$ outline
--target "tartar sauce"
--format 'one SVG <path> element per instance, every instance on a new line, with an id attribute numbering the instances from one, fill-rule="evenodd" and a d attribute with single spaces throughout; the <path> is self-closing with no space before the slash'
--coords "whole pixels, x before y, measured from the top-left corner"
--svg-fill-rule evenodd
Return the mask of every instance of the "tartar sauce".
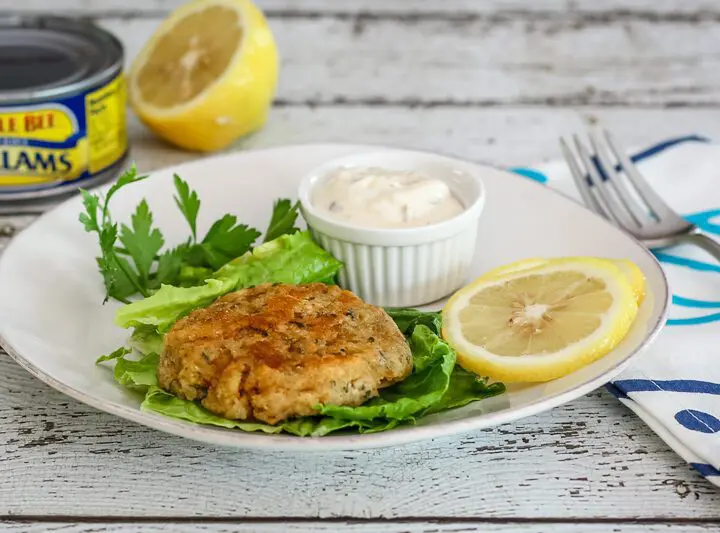
<path id="1" fill-rule="evenodd" d="M 464 210 L 463 206 L 453 195 L 445 182 L 412 172 L 391 170 L 374 167 L 365 168 L 339 168 L 321 183 L 314 192 L 312 202 L 314 207 L 326 215 L 337 220 L 369 228 L 398 228 L 419 227 L 447 220 L 459 214 Z"/>

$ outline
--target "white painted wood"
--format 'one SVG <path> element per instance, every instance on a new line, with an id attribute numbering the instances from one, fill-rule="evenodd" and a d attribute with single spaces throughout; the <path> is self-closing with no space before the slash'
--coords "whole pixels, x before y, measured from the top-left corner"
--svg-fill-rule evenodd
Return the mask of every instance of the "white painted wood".
<path id="1" fill-rule="evenodd" d="M 315 455 L 257 454 L 207 447 L 140 427 L 88 408 L 46 387 L 0 353 L 0 516 L 104 517 L 94 523 L 0 523 L 0 530 L 84 532 L 101 530 L 118 531 L 289 531 L 418 532 L 497 531 L 606 532 L 711 531 L 719 526 L 677 520 L 720 519 L 720 493 L 685 464 L 641 422 L 606 393 L 599 392 L 530 419 L 474 434 L 387 450 Z M 232 149 L 250 149 L 298 142 L 331 141 L 382 143 L 432 150 L 502 165 L 523 165 L 558 156 L 557 137 L 600 119 L 627 144 L 642 144 L 674 134 L 699 133 L 720 139 L 720 53 L 720 13 L 716 1 L 586 0 L 416 0 L 262 0 L 284 57 L 279 102 L 264 130 L 237 143 Z M 119 35 L 132 57 L 176 0 L 16 0 L 0 0 L 0 10 L 105 15 L 99 22 Z M 131 118 L 132 158 L 146 171 L 200 157 L 162 144 Z M 287 521 L 248 524 L 132 522 L 132 517 L 220 517 L 290 517 Z M 353 524 L 340 522 L 293 522 L 292 518 L 467 517 L 470 521 Z M 0 217 L 0 251 L 8 241 L 9 228 L 20 232 L 34 217 Z M 662 109 L 658 106 L 710 103 L 708 108 Z M 553 523 L 573 519 L 612 519 L 609 523 Z M 613 104 L 617 108 L 567 107 L 578 104 Z M 634 518 L 661 520 L 657 523 L 629 523 Z M 550 522 L 511 522 L 516 517 Z M 510 523 L 487 523 L 488 516 Z"/>
<path id="2" fill-rule="evenodd" d="M 691 469 L 630 412 L 607 393 L 595 393 L 544 414 L 477 433 L 394 448 L 346 453 L 313 454 L 257 453 L 205 446 L 138 426 L 79 404 L 35 380 L 6 356 L 0 354 L 0 515 L 39 515 L 121 517 L 306 517 L 401 518 L 405 517 L 548 518 L 694 518 L 718 517 L 720 493 Z"/>
<path id="3" fill-rule="evenodd" d="M 481 19 L 447 20 L 432 17 L 409 21 L 375 18 L 365 20 L 331 17 L 272 18 L 270 22 L 283 60 L 277 98 L 284 104 L 338 105 L 345 102 L 375 105 L 469 104 L 483 106 L 522 104 L 557 105 L 591 104 L 636 105 L 717 104 L 720 100 L 720 22 L 629 20 L 621 23 L 579 22 L 567 17 L 549 17 L 534 21 L 511 17 L 498 22 Z M 100 25 L 115 33 L 124 43 L 130 61 L 160 23 L 160 19 L 112 18 L 99 20 Z"/>
<path id="4" fill-rule="evenodd" d="M 685 0 L 681 2 L 674 0 L 607 0 L 600 2 L 593 0 L 444 0 L 364 0 L 360 2 L 353 0 L 256 0 L 257 5 L 270 12 L 279 11 L 283 13 L 304 12 L 335 13 L 446 13 L 453 14 L 458 12 L 484 14 L 492 14 L 506 12 L 534 13 L 599 12 L 633 12 L 641 14 L 658 13 L 696 13 L 701 16 L 704 11 L 714 12 L 718 4 L 712 0 Z M 68 11 L 76 13 L 106 13 L 110 11 L 135 12 L 159 12 L 169 10 L 188 0 L 53 0 L 51 5 L 47 0 L 25 0 L 20 7 L 15 0 L 0 0 L 0 9 L 47 12 L 52 4 L 53 12 Z"/>
<path id="5" fill-rule="evenodd" d="M 383 144 L 440 152 L 474 161 L 509 167 L 527 165 L 561 157 L 558 142 L 560 136 L 584 131 L 589 125 L 600 124 L 612 130 L 625 145 L 640 148 L 654 141 L 674 136 L 695 133 L 720 140 L 720 109 L 643 109 L 584 107 L 576 108 L 459 108 L 437 107 L 413 109 L 401 107 L 381 108 L 347 107 L 314 108 L 302 107 L 276 108 L 271 112 L 268 123 L 261 131 L 237 142 L 228 150 L 245 150 L 291 144 L 318 142 L 337 142 Z M 159 140 L 130 114 L 128 128 L 132 148 L 131 158 L 143 173 L 192 160 L 205 155 L 176 149 Z M 9 225 L 21 229 L 31 222 L 32 217 L 0 217 L 0 247 Z"/>
<path id="6" fill-rule="evenodd" d="M 272 0 L 266 5 L 283 60 L 277 99 L 287 105 L 308 102 L 323 105 L 345 102 L 405 105 L 432 103 L 488 105 L 534 104 L 545 105 L 578 105 L 582 104 L 641 105 L 717 104 L 720 100 L 720 13 L 715 2 L 703 1 L 675 3 L 639 1 L 624 3 L 617 0 L 597 14 L 578 15 L 562 0 L 547 2 L 476 2 L 457 0 L 459 8 L 443 2 L 332 2 L 328 0 L 313 0 L 308 4 L 314 11 L 301 15 L 288 14 L 285 10 L 308 9 L 305 3 L 292 3 L 288 0 Z M 122 39 L 130 61 L 157 26 L 165 9 L 175 4 L 166 0 L 61 0 L 67 8 L 82 13 L 149 9 L 150 18 L 124 17 L 100 18 L 98 22 Z M 385 9 L 394 5 L 394 14 L 353 17 L 332 11 Z M 607 4 L 585 0 L 571 4 L 578 9 L 594 11 Z M 477 9 L 483 16 L 458 16 L 458 9 Z M 17 2 L 0 0 L 0 9 L 17 9 Z M 23 10 L 48 5 L 47 2 L 23 2 Z M 447 12 L 441 17 L 429 8 L 440 5 Z M 667 11 L 672 5 L 680 11 Z"/>
<path id="7" fill-rule="evenodd" d="M 279 531 L 286 533 L 335 533 L 340 531 L 346 533 L 469 533 L 475 531 L 490 533 L 609 533 L 664 533 L 672 531 L 681 531 L 685 533 L 707 533 L 714 524 L 671 523 L 645 524 L 610 523 L 588 524 L 528 523 L 511 523 L 501 524 L 478 521 L 435 523 L 437 522 L 383 522 L 361 523 L 333 522 L 294 522 L 279 523 L 227 524 L 189 523 L 126 523 L 120 524 L 105 522 L 83 524 L 63 523 L 0 523 L 8 532 L 41 533 L 96 533 L 100 531 L 111 533 L 191 533 L 200 532 L 223 533 L 271 533 Z"/>
<path id="8" fill-rule="evenodd" d="M 720 109 L 613 109 L 592 107 L 551 109 L 545 108 L 460 109 L 443 107 L 412 109 L 400 107 L 393 108 L 335 107 L 314 109 L 301 108 L 274 108 L 265 127 L 255 134 L 236 143 L 230 150 L 260 149 L 264 147 L 315 142 L 336 142 L 386 144 L 441 152 L 475 161 L 504 166 L 530 165 L 538 162 L 561 157 L 558 140 L 561 135 L 583 132 L 590 125 L 599 124 L 611 129 L 625 146 L 640 146 L 673 136 L 694 133 L 720 139 Z M 133 151 L 131 156 L 143 172 L 194 159 L 201 155 L 175 149 L 158 140 L 136 120 L 131 119 L 129 129 Z"/>

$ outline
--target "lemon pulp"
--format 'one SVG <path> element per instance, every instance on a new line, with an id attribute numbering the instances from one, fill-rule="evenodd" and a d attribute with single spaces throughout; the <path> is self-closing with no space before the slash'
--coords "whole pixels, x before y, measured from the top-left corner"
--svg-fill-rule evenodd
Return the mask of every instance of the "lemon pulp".
<path id="1" fill-rule="evenodd" d="M 137 74 L 137 86 L 143 101 L 158 108 L 171 108 L 192 100 L 222 75 L 227 68 L 241 41 L 242 30 L 237 12 L 224 6 L 211 6 L 181 20 L 168 32 L 161 36 L 152 52 Z M 197 31 L 204 27 L 212 28 L 212 31 Z"/>
<path id="2" fill-rule="evenodd" d="M 261 12 L 248 0 L 196 0 L 180 7 L 169 16 L 141 50 L 129 73 L 129 92 L 131 105 L 140 119 L 159 136 L 174 144 L 190 150 L 211 151 L 222 149 L 238 138 L 259 128 L 265 123 L 277 83 L 278 59 L 273 36 Z"/>
<path id="3" fill-rule="evenodd" d="M 638 304 L 634 291 L 625 274 L 611 261 L 587 258 L 548 259 L 527 269 L 496 270 L 480 278 L 454 295 L 443 310 L 443 334 L 458 353 L 458 362 L 468 370 L 503 381 L 544 381 L 562 376 L 605 355 L 624 338 L 637 314 Z"/>
<path id="4" fill-rule="evenodd" d="M 637 300 L 638 304 L 642 303 L 645 295 L 645 290 L 646 281 L 641 269 L 633 262 L 627 259 L 597 258 L 593 258 L 594 260 L 607 261 L 616 266 L 626 277 L 632 288 Z M 517 261 L 498 267 L 487 272 L 482 276 L 494 276 L 522 270 L 527 270 L 541 266 L 548 263 L 551 259 L 536 257 Z M 572 257 L 562 258 L 565 259 L 572 259 Z"/>

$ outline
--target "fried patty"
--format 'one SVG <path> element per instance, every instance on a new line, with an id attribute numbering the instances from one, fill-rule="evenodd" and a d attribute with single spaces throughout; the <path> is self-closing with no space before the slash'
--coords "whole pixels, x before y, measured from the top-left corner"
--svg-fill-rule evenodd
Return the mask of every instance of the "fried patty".
<path id="1" fill-rule="evenodd" d="M 243 420 L 254 419 L 273 424 L 292 417 L 315 414 L 313 407 L 319 403 L 356 406 L 377 395 L 379 390 L 407 377 L 412 370 L 412 355 L 406 340 L 393 321 L 384 310 L 364 302 L 354 294 L 338 287 L 318 283 L 305 285 L 263 285 L 227 294 L 206 308 L 194 311 L 176 323 L 166 336 L 158 370 L 159 386 L 183 399 L 198 401 L 210 411 L 225 418 Z"/>

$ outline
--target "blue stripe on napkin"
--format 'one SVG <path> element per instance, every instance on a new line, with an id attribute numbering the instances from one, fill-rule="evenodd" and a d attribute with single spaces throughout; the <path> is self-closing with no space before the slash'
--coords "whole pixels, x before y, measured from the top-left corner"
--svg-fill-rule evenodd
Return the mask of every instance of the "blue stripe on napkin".
<path id="1" fill-rule="evenodd" d="M 634 401 L 627 394 L 660 391 L 664 392 L 720 395 L 720 383 L 715 383 L 697 380 L 659 380 L 627 379 L 606 383 L 605 388 L 616 397 L 628 401 Z M 682 409 L 675 414 L 675 420 L 686 429 L 703 433 L 720 433 L 720 420 L 711 414 L 696 410 Z M 667 140 L 656 144 L 636 154 L 630 156 L 631 161 L 638 162 L 659 154 L 668 149 L 684 143 L 693 142 L 709 143 L 711 139 L 698 135 L 688 135 Z M 664 251 L 653 251 L 659 261 L 700 271 L 713 272 L 720 272 L 720 266 L 670 254 Z M 703 230 L 716 235 L 720 235 L 720 224 L 712 222 L 713 218 L 720 217 L 720 208 L 686 215 L 686 219 Z M 692 307 L 702 309 L 720 309 L 720 302 L 701 300 L 679 296 L 673 296 L 673 304 L 683 307 Z M 720 321 L 720 312 L 698 317 L 671 319 L 666 324 L 677 326 L 688 326 L 711 322 Z M 513 168 L 512 171 L 541 183 L 548 183 L 548 177 L 533 169 L 521 168 Z M 695 462 L 689 464 L 701 475 L 707 477 L 720 476 L 720 472 L 710 464 Z"/>
<path id="2" fill-rule="evenodd" d="M 699 142 L 706 143 L 711 142 L 710 139 L 699 135 L 688 135 L 670 139 L 653 145 L 638 153 L 630 156 L 631 162 L 638 162 L 653 156 L 677 145 L 689 142 Z M 541 183 L 548 183 L 548 177 L 537 170 L 525 167 L 514 167 L 507 170 L 529 178 Z M 714 214 L 710 215 L 703 213 L 694 214 L 686 218 L 703 216 L 707 217 L 720 215 L 720 210 L 716 210 Z M 602 169 L 598 166 L 598 170 L 602 173 Z M 698 220 L 690 220 L 695 224 Z M 596 165 L 599 163 L 594 158 Z M 620 170 L 619 165 L 615 169 Z M 720 231 L 720 224 L 717 229 Z"/>
<path id="3" fill-rule="evenodd" d="M 708 143 L 712 141 L 708 138 L 697 135 L 688 135 L 667 140 L 652 146 L 630 157 L 631 161 L 637 162 L 655 155 L 667 149 L 686 142 L 699 142 Z"/>
<path id="4" fill-rule="evenodd" d="M 716 383 L 696 380 L 659 380 L 637 379 L 627 379 L 613 381 L 614 386 L 626 394 L 630 392 L 664 391 L 668 392 L 697 393 L 720 395 L 720 384 Z"/>
<path id="5" fill-rule="evenodd" d="M 666 263 L 687 267 L 694 270 L 703 271 L 720 272 L 720 265 L 713 264 L 670 254 L 663 252 L 655 251 L 654 254 L 659 261 Z"/>
<path id="6" fill-rule="evenodd" d="M 535 170 L 526 168 L 517 167 L 508 169 L 512 172 L 523 176 L 531 179 L 540 183 L 546 183 L 549 179 L 543 174 Z"/>

